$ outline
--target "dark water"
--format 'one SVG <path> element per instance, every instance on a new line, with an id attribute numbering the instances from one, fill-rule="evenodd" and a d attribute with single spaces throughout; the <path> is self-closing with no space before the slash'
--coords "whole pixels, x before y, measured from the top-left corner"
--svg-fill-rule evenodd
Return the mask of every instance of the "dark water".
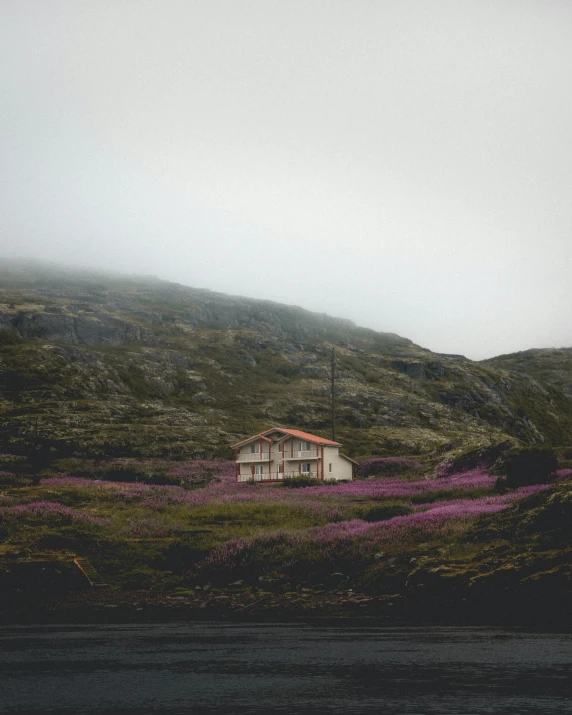
<path id="1" fill-rule="evenodd" d="M 414 628 L 324 627 L 296 625 L 206 624 L 156 625 L 25 626 L 0 628 L 0 713 L 121 713 L 125 715 L 227 713 L 377 713 L 384 715 L 462 715 L 501 714 L 511 715 L 572 713 L 572 636 L 567 634 L 540 634 L 476 628 Z"/>

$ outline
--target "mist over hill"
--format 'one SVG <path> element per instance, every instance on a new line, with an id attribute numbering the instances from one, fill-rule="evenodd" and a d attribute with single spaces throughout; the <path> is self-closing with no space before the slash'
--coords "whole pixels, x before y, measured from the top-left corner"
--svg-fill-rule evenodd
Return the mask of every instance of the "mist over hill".
<path id="1" fill-rule="evenodd" d="M 348 320 L 315 313 L 297 307 L 200 290 L 148 277 L 97 272 L 27 261 L 2 261 L 0 268 L 0 451 L 19 453 L 41 445 L 52 452 L 85 456 L 222 456 L 230 454 L 228 445 L 274 424 L 293 426 L 328 436 L 331 430 L 329 381 L 331 352 L 335 347 L 337 423 L 336 436 L 352 456 L 447 452 L 508 441 L 561 445 L 568 441 L 572 423 L 572 349 L 531 350 L 475 363 L 462 356 L 433 353 L 400 336 L 361 328 Z"/>

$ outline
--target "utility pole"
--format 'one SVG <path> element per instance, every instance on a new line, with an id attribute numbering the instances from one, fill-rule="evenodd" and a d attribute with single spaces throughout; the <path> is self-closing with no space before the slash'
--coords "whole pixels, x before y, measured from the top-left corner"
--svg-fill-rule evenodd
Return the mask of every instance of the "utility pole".
<path id="1" fill-rule="evenodd" d="M 335 350 L 332 346 L 331 361 L 331 373 L 330 377 L 331 387 L 331 411 L 332 433 L 332 440 L 336 441 L 335 440 L 335 420 L 336 416 L 335 411 Z"/>
<path id="2" fill-rule="evenodd" d="M 38 416 L 36 415 L 34 423 L 34 427 L 32 439 L 32 452 L 31 457 L 32 457 L 33 481 L 34 485 L 39 483 L 38 468 L 38 452 L 39 448 L 38 431 Z"/>

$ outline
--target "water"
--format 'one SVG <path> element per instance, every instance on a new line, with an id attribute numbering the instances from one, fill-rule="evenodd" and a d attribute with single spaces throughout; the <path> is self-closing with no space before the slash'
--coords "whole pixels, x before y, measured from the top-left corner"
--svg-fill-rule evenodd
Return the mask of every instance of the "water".
<path id="1" fill-rule="evenodd" d="M 25 626 L 0 628 L 0 713 L 50 713 L 142 715 L 224 713 L 379 713 L 383 715 L 512 715 L 572 713 L 572 636 L 567 634 L 536 634 L 480 628 L 416 628 L 322 627 L 310 625 L 181 624 L 153 625 Z"/>

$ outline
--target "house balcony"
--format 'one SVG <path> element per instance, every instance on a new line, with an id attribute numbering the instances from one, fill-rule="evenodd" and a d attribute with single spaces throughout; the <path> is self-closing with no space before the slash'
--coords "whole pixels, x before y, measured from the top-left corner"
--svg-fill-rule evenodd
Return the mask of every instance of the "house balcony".
<path id="1" fill-rule="evenodd" d="M 315 471 L 306 472 L 292 471 L 290 472 L 274 472 L 259 474 L 242 474 L 238 476 L 238 482 L 277 482 L 282 481 L 285 479 L 292 478 L 300 476 L 304 476 L 317 479 L 321 479 L 321 475 Z"/>
<path id="2" fill-rule="evenodd" d="M 289 453 L 285 452 L 284 456 L 284 460 L 296 460 L 313 459 L 317 459 L 321 457 L 320 451 L 316 450 L 295 450 Z"/>
<path id="3" fill-rule="evenodd" d="M 268 461 L 272 459 L 297 460 L 311 460 L 320 458 L 322 454 L 317 450 L 296 450 L 292 451 L 285 451 L 284 456 L 281 451 L 272 452 L 238 453 L 236 462 L 255 462 Z"/>
<path id="4" fill-rule="evenodd" d="M 241 462 L 253 462 L 268 461 L 272 458 L 272 454 L 268 452 L 256 452 L 254 453 L 238 453 L 236 461 Z"/>

